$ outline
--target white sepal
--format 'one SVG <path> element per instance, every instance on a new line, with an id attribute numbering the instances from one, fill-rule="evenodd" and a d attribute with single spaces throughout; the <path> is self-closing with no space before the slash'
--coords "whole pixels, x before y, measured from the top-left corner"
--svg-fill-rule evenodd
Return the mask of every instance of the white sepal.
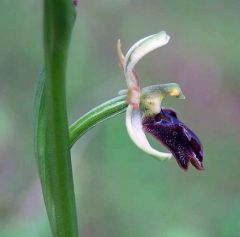
<path id="1" fill-rule="evenodd" d="M 133 109 L 132 105 L 129 105 L 127 109 L 126 116 L 126 125 L 128 133 L 133 142 L 142 150 L 146 152 L 148 154 L 153 156 L 161 161 L 170 159 L 172 157 L 171 153 L 168 153 L 160 152 L 155 149 L 151 147 L 143 130 L 142 125 L 142 116 L 141 111 L 137 109 Z"/>
<path id="2" fill-rule="evenodd" d="M 128 51 L 125 57 L 124 64 L 124 71 L 127 82 L 128 88 L 131 88 L 137 85 L 137 80 L 135 77 L 134 72 L 134 68 L 138 61 L 142 58 L 147 54 L 156 49 L 167 44 L 170 40 L 170 36 L 167 35 L 165 31 L 164 31 L 159 32 L 159 33 L 151 35 L 140 40 L 133 45 Z"/>

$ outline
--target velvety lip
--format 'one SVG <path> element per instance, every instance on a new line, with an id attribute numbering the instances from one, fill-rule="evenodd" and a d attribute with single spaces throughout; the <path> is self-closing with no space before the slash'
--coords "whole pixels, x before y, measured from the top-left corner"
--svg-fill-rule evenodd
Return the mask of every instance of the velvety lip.
<path id="1" fill-rule="evenodd" d="M 163 108 L 159 114 L 143 118 L 142 124 L 145 131 L 153 136 L 165 146 L 169 149 L 177 161 L 180 167 L 187 171 L 189 162 L 198 170 L 204 170 L 203 161 L 203 149 L 200 140 L 195 133 L 182 122 L 179 120 L 175 111 L 171 109 L 167 108 Z"/>

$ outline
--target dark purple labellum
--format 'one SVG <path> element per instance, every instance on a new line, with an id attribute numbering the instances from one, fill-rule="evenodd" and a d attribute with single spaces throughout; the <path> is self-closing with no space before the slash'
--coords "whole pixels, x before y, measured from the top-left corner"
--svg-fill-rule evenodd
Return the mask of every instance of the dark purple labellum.
<path id="1" fill-rule="evenodd" d="M 168 108 L 163 108 L 159 114 L 153 116 L 149 116 L 144 118 L 142 123 L 143 125 L 143 129 L 147 132 L 152 135 L 168 148 L 176 159 L 180 167 L 187 171 L 189 162 L 199 170 L 204 170 L 203 161 L 203 151 L 201 143 L 199 139 L 193 131 L 189 129 L 186 125 L 179 120 L 175 111 Z"/>

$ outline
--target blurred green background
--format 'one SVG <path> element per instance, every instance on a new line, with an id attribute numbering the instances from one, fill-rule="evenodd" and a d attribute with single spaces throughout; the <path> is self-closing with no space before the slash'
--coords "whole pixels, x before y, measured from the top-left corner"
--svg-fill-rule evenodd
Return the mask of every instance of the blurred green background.
<path id="1" fill-rule="evenodd" d="M 119 69 L 115 47 L 117 39 L 121 38 L 125 50 L 142 37 L 164 30 L 171 34 L 171 41 L 167 46 L 152 53 L 142 60 L 137 67 L 142 86 L 167 82 L 178 82 L 188 99 L 184 101 L 169 98 L 164 105 L 173 107 L 179 112 L 179 117 L 192 127 L 202 140 L 205 150 L 205 172 L 200 172 L 191 167 L 188 172 L 183 172 L 173 160 L 161 163 L 143 153 L 130 141 L 124 123 L 124 114 L 100 124 L 83 137 L 73 149 L 72 154 L 80 231 L 82 237 L 193 237 L 240 237 L 240 127 L 239 123 L 240 111 L 240 50 L 239 41 L 240 1 L 234 0 L 190 1 L 144 0 L 82 0 L 78 12 L 78 16 L 74 30 L 69 59 L 67 87 L 69 122 L 72 122 L 91 108 L 115 96 L 119 90 L 126 88 L 123 76 Z M 42 35 L 42 2 L 29 0 L 21 1 L 0 0 L 1 35 L 0 40 L 0 221 L 0 237 L 31 236 L 51 236 L 42 198 L 33 152 L 33 101 L 36 82 L 43 62 Z M 152 141 L 157 148 L 164 149 L 157 142 Z"/>

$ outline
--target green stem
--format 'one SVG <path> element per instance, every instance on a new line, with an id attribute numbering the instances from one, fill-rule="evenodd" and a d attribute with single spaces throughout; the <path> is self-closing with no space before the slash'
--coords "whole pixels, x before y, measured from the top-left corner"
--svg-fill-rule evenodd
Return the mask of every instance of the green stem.
<path id="1" fill-rule="evenodd" d="M 65 81 L 67 58 L 71 34 L 75 19 L 75 10 L 71 0 L 44 0 L 44 36 L 45 70 L 45 79 L 40 80 L 39 85 L 39 92 L 37 92 L 36 105 L 36 152 L 44 197 L 47 211 L 51 226 L 52 232 L 54 237 L 78 237 L 77 217 L 76 213 L 75 200 L 71 161 L 69 143 L 68 125 L 66 104 L 65 85 Z"/>
<path id="2" fill-rule="evenodd" d="M 115 115 L 123 113 L 126 109 L 127 105 L 126 98 L 126 96 L 119 96 L 117 97 L 112 99 L 96 107 L 84 115 L 70 126 L 69 130 L 70 138 L 70 146 L 74 146 L 72 145 L 83 135 L 90 129 L 94 127 L 97 123 L 101 122 Z"/>

